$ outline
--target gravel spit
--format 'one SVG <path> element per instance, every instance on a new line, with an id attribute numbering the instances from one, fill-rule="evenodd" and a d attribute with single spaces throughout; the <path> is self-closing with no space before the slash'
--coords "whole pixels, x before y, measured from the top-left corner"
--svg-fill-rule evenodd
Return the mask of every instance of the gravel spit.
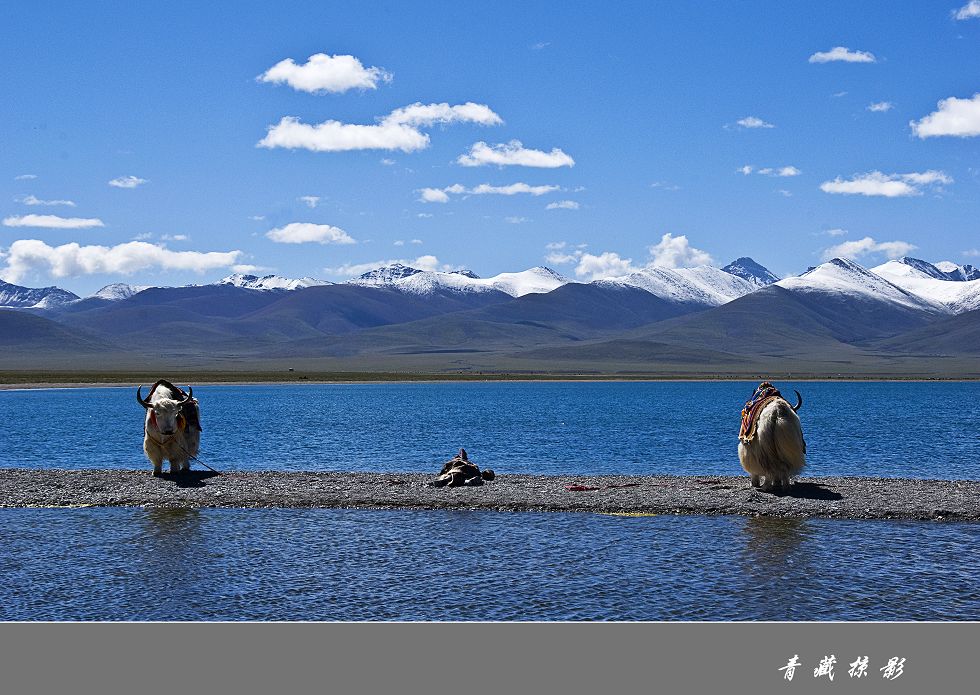
<path id="1" fill-rule="evenodd" d="M 959 521 L 980 519 L 980 481 L 965 481 L 840 477 L 808 477 L 797 480 L 788 494 L 782 496 L 753 489 L 747 476 L 539 476 L 498 474 L 496 479 L 478 487 L 438 488 L 428 485 L 436 473 L 236 472 L 218 474 L 195 470 L 186 474 L 153 478 L 148 471 L 0 469 L 0 508 L 60 507 L 251 508 L 374 508 L 581 512 L 636 515 L 679 514 Z"/>

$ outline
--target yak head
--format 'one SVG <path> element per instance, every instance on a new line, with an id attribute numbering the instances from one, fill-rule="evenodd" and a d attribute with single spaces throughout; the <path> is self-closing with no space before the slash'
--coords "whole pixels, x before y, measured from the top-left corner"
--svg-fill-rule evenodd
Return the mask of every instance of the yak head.
<path id="1" fill-rule="evenodd" d="M 187 424 L 185 417 L 181 413 L 182 406 L 192 399 L 192 388 L 188 386 L 188 392 L 181 397 L 180 391 L 174 387 L 167 385 L 170 394 L 178 396 L 177 399 L 163 396 L 163 389 L 155 389 L 145 400 L 141 397 L 141 384 L 137 390 L 137 401 L 147 410 L 147 427 L 153 427 L 165 436 L 170 436 L 185 428 Z M 161 382 L 160 386 L 165 386 Z"/>

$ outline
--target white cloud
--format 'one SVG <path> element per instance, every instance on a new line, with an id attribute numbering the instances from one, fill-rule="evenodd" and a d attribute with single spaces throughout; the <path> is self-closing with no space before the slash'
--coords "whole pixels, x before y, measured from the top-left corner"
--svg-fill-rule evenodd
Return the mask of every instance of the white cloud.
<path id="1" fill-rule="evenodd" d="M 248 218 L 254 221 L 262 221 L 266 219 L 264 215 L 253 215 L 255 216 L 251 216 Z"/>
<path id="2" fill-rule="evenodd" d="M 659 189 L 667 191 L 675 191 L 680 190 L 681 186 L 667 182 L 661 181 L 655 181 L 650 184 L 651 188 Z"/>
<path id="3" fill-rule="evenodd" d="M 785 197 L 792 197 L 792 192 L 784 189 L 778 189 L 778 193 Z"/>
<path id="4" fill-rule="evenodd" d="M 77 229 L 97 227 L 103 227 L 104 223 L 99 218 L 65 218 L 54 215 L 43 215 L 29 214 L 21 216 L 11 216 L 3 219 L 3 225 L 10 227 L 35 227 L 55 229 Z"/>
<path id="5" fill-rule="evenodd" d="M 819 186 L 824 192 L 836 194 L 893 197 L 920 196 L 924 186 L 947 184 L 953 183 L 953 179 L 941 171 L 929 170 L 921 173 L 895 174 L 885 174 L 877 170 L 863 174 L 855 174 L 851 179 L 845 180 L 838 176 L 832 181 L 825 181 Z"/>
<path id="6" fill-rule="evenodd" d="M 952 97 L 939 101 L 937 110 L 918 121 L 910 121 L 909 125 L 912 129 L 914 134 L 921 138 L 943 136 L 970 137 L 980 135 L 980 93 L 976 93 L 971 99 L 961 99 Z"/>
<path id="7" fill-rule="evenodd" d="M 525 217 L 513 216 L 508 216 L 503 219 L 510 224 L 522 224 L 529 221 L 529 219 Z"/>
<path id="8" fill-rule="evenodd" d="M 529 46 L 533 50 L 541 50 L 551 45 L 551 42 L 538 42 Z"/>
<path id="9" fill-rule="evenodd" d="M 405 245 L 405 244 L 404 240 L 397 240 L 393 242 L 393 246 L 400 247 Z"/>
<path id="10" fill-rule="evenodd" d="M 832 229 L 824 230 L 823 233 L 834 237 L 846 235 L 848 232 L 847 230 L 839 228 Z"/>
<path id="11" fill-rule="evenodd" d="M 376 89 L 379 82 L 391 82 L 392 75 L 380 67 L 365 68 L 359 59 L 350 55 L 328 55 L 319 53 L 311 56 L 304 65 L 298 65 L 290 58 L 281 61 L 255 79 L 261 82 L 285 83 L 296 90 L 311 93 L 340 93 L 353 89 Z"/>
<path id="12" fill-rule="evenodd" d="M 33 195 L 27 195 L 15 199 L 16 202 L 20 202 L 26 205 L 33 206 L 65 206 L 74 207 L 76 206 L 75 202 L 68 200 L 45 200 L 39 199 Z"/>
<path id="13" fill-rule="evenodd" d="M 546 210 L 566 209 L 567 210 L 577 210 L 581 207 L 578 202 L 571 200 L 560 200 L 562 201 L 553 202 L 546 205 Z"/>
<path id="14" fill-rule="evenodd" d="M 428 203 L 445 203 L 449 201 L 449 194 L 462 195 L 506 195 L 529 194 L 533 196 L 538 196 L 560 190 L 558 185 L 546 185 L 532 186 L 522 182 L 501 186 L 495 186 L 488 184 L 482 184 L 469 188 L 457 183 L 442 189 L 434 188 L 425 188 L 417 190 L 420 194 L 418 201 Z"/>
<path id="15" fill-rule="evenodd" d="M 414 238 L 416 239 L 412 239 L 410 243 L 414 245 L 420 245 L 424 243 L 421 239 Z"/>
<path id="16" fill-rule="evenodd" d="M 276 243 L 297 244 L 305 243 L 336 244 L 353 244 L 357 242 L 343 230 L 330 225 L 309 223 L 298 223 L 294 222 L 267 232 L 265 236 Z"/>
<path id="17" fill-rule="evenodd" d="M 434 217 L 434 215 L 430 213 L 417 213 L 416 218 L 426 219 Z"/>
<path id="18" fill-rule="evenodd" d="M 840 98 L 847 95 L 849 93 L 846 91 L 842 91 L 834 93 L 831 96 L 834 98 Z"/>
<path id="19" fill-rule="evenodd" d="M 331 152 L 378 149 L 411 152 L 427 148 L 430 141 L 429 136 L 418 129 L 424 126 L 467 122 L 485 125 L 496 125 L 502 123 L 502 119 L 487 106 L 469 102 L 465 104 L 451 106 L 445 103 L 424 105 L 420 103 L 396 109 L 373 125 L 349 124 L 333 120 L 313 125 L 301 123 L 297 117 L 286 116 L 276 125 L 269 126 L 267 134 L 256 146 L 266 148 L 304 149 L 321 152 Z"/>
<path id="20" fill-rule="evenodd" d="M 892 109 L 895 105 L 891 102 L 884 101 L 869 104 L 866 108 L 868 111 L 875 112 L 886 112 Z"/>
<path id="21" fill-rule="evenodd" d="M 384 158 L 380 160 L 380 163 L 385 166 L 391 166 L 395 164 L 395 160 L 388 158 Z"/>
<path id="22" fill-rule="evenodd" d="M 670 233 L 665 233 L 659 243 L 648 247 L 649 258 L 643 266 L 637 266 L 631 258 L 623 258 L 617 253 L 608 251 L 597 255 L 586 253 L 579 248 L 574 250 L 568 249 L 563 241 L 546 246 L 552 253 L 545 257 L 547 261 L 555 264 L 578 263 L 575 269 L 576 275 L 589 281 L 633 273 L 643 269 L 652 267 L 675 268 L 709 264 L 713 262 L 712 257 L 706 252 L 691 246 L 685 235 L 674 236 Z"/>
<path id="23" fill-rule="evenodd" d="M 419 190 L 420 196 L 419 201 L 427 203 L 446 203 L 449 201 L 449 197 L 445 191 L 441 189 L 431 188 L 424 188 Z"/>
<path id="24" fill-rule="evenodd" d="M 236 264 L 231 267 L 231 270 L 236 273 L 241 273 L 245 274 L 254 273 L 261 271 L 272 270 L 268 267 L 250 264 Z"/>
<path id="25" fill-rule="evenodd" d="M 686 235 L 682 235 L 675 237 L 670 233 L 665 233 L 659 243 L 648 248 L 651 258 L 650 266 L 673 268 L 710 264 L 712 260 L 711 256 L 707 253 L 690 245 Z"/>
<path id="26" fill-rule="evenodd" d="M 22 174 L 14 177 L 14 180 L 18 181 L 25 180 L 29 180 L 38 179 L 37 175 L 31 174 Z"/>
<path id="27" fill-rule="evenodd" d="M 108 185 L 119 188 L 132 189 L 140 185 L 147 183 L 146 179 L 141 178 L 131 175 L 128 176 L 118 177 L 109 181 Z"/>
<path id="28" fill-rule="evenodd" d="M 310 208 L 316 208 L 318 203 L 322 199 L 318 196 L 299 196 L 298 200 L 306 204 Z"/>
<path id="29" fill-rule="evenodd" d="M 749 129 L 762 128 L 774 128 L 775 125 L 755 116 L 748 116 L 735 122 L 741 127 Z"/>
<path id="30" fill-rule="evenodd" d="M 424 255 L 413 259 L 398 259 L 380 260 L 371 262 L 355 264 L 347 264 L 337 267 L 328 267 L 323 269 L 326 274 L 335 276 L 350 277 L 357 276 L 380 267 L 399 264 L 425 271 L 449 271 L 457 269 L 453 266 L 441 263 L 435 255 Z"/>
<path id="31" fill-rule="evenodd" d="M 954 17 L 958 20 L 965 20 L 973 18 L 980 18 L 980 0 L 970 0 L 967 4 L 957 10 L 954 11 Z"/>
<path id="32" fill-rule="evenodd" d="M 6 266 L 0 272 L 0 276 L 10 282 L 17 282 L 36 272 L 47 273 L 57 278 L 93 274 L 127 274 L 150 268 L 165 270 L 202 272 L 233 266 L 241 255 L 241 251 L 218 252 L 172 251 L 163 246 L 139 241 L 133 241 L 110 247 L 93 245 L 82 246 L 74 242 L 54 247 L 35 239 L 13 241 L 5 257 Z"/>
<path id="33" fill-rule="evenodd" d="M 630 274 L 640 270 L 633 265 L 632 259 L 620 257 L 616 252 L 604 252 L 598 255 L 583 253 L 579 258 L 575 271 L 576 275 L 589 281 Z"/>
<path id="34" fill-rule="evenodd" d="M 168 241 L 185 241 L 189 240 L 190 236 L 183 234 L 177 234 L 173 235 L 165 234 L 161 236 L 161 240 Z"/>
<path id="35" fill-rule="evenodd" d="M 976 248 L 973 248 L 962 252 L 963 257 L 980 257 L 980 249 Z"/>
<path id="36" fill-rule="evenodd" d="M 845 47 L 837 46 L 826 52 L 819 52 L 812 54 L 809 58 L 810 63 L 846 62 L 859 63 L 876 63 L 876 58 L 872 53 L 863 51 L 852 51 Z"/>
<path id="37" fill-rule="evenodd" d="M 512 140 L 508 143 L 504 143 L 491 146 L 482 141 L 473 144 L 468 154 L 461 155 L 457 160 L 459 164 L 469 167 L 488 165 L 508 166 L 512 165 L 541 168 L 573 167 L 575 163 L 572 157 L 557 148 L 553 148 L 550 152 L 525 148 L 519 140 Z"/>
<path id="38" fill-rule="evenodd" d="M 876 242 L 872 237 L 864 237 L 863 239 L 844 242 L 828 248 L 823 251 L 823 260 L 829 260 L 836 257 L 855 259 L 866 255 L 881 254 L 890 259 L 895 259 L 905 255 L 916 249 L 915 245 L 902 241 Z"/>
<path id="39" fill-rule="evenodd" d="M 772 177 L 791 177 L 800 175 L 803 172 L 794 166 L 772 167 L 767 167 L 756 169 L 751 165 L 744 165 L 735 171 L 744 175 L 748 175 L 754 172 L 760 175 L 764 175 Z"/>

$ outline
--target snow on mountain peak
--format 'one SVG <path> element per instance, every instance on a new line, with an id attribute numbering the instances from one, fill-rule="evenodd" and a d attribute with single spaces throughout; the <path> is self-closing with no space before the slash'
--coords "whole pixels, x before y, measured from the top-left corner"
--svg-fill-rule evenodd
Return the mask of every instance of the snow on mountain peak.
<path id="1" fill-rule="evenodd" d="M 692 303 L 707 306 L 719 306 L 758 289 L 757 285 L 735 274 L 709 266 L 698 266 L 691 268 L 678 268 L 650 267 L 629 275 L 597 281 L 598 286 L 624 286 L 642 289 L 666 300 L 681 303 Z"/>
<path id="2" fill-rule="evenodd" d="M 834 258 L 796 277 L 792 277 L 781 280 L 775 284 L 789 290 L 810 293 L 826 293 L 864 299 L 882 300 L 913 309 L 944 313 L 948 310 L 942 304 L 911 292 L 875 272 L 867 270 L 850 259 Z"/>
<path id="3" fill-rule="evenodd" d="M 980 308 L 980 274 L 974 279 L 966 279 L 970 274 L 964 270 L 973 268 L 969 266 L 962 268 L 948 262 L 934 265 L 912 259 L 903 258 L 897 261 L 890 261 L 872 269 L 873 272 L 905 290 L 928 301 L 937 303 L 956 314 Z M 953 265 L 957 272 L 946 269 Z"/>
<path id="4" fill-rule="evenodd" d="M 400 279 L 408 277 L 425 271 L 423 271 L 398 263 L 386 266 L 383 266 L 367 272 L 350 281 L 352 284 L 375 285 L 381 285 L 390 284 Z"/>
<path id="5" fill-rule="evenodd" d="M 75 294 L 57 287 L 29 288 L 16 285 L 0 280 L 0 307 L 23 308 L 53 308 L 63 306 L 79 299 Z"/>
<path id="6" fill-rule="evenodd" d="M 221 285 L 230 285 L 242 288 L 266 291 L 273 290 L 292 290 L 330 284 L 329 282 L 307 277 L 293 279 L 275 275 L 270 275 L 259 277 L 254 275 L 235 273 L 219 280 L 214 284 Z"/>
<path id="7" fill-rule="evenodd" d="M 118 301 L 129 297 L 151 287 L 152 286 L 134 286 L 124 283 L 113 283 L 105 286 L 92 295 L 92 297 L 111 301 Z"/>
<path id="8" fill-rule="evenodd" d="M 947 275 L 949 279 L 957 281 L 971 281 L 980 279 L 980 269 L 970 264 L 958 265 L 949 261 L 942 261 L 933 265 L 938 269 Z"/>
<path id="9" fill-rule="evenodd" d="M 776 282 L 780 279 L 766 268 L 749 257 L 740 257 L 720 270 L 737 276 L 743 278 L 757 287 L 764 287 Z"/>

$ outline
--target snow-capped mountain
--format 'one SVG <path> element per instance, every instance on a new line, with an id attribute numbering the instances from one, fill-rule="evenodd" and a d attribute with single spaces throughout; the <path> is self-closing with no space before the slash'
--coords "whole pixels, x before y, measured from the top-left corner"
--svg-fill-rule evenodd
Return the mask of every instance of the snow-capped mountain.
<path id="1" fill-rule="evenodd" d="M 629 275 L 596 281 L 592 283 L 602 287 L 632 287 L 642 289 L 663 299 L 677 303 L 702 305 L 706 307 L 719 306 L 758 289 L 757 285 L 737 275 L 709 266 L 700 266 L 691 268 L 670 268 L 651 267 Z"/>
<path id="2" fill-rule="evenodd" d="M 774 283 L 780 279 L 765 267 L 748 257 L 740 257 L 720 270 L 737 276 L 743 278 L 757 287 L 764 287 Z"/>
<path id="3" fill-rule="evenodd" d="M 774 284 L 790 291 L 813 294 L 831 295 L 834 299 L 875 301 L 883 302 L 913 310 L 939 314 L 949 313 L 949 309 L 940 302 L 914 293 L 865 268 L 850 260 L 839 258 L 834 258 L 798 276 L 784 279 Z"/>
<path id="4" fill-rule="evenodd" d="M 970 264 L 958 265 L 949 261 L 940 261 L 933 266 L 946 274 L 949 279 L 956 281 L 971 281 L 980 279 L 980 269 Z"/>
<path id="5" fill-rule="evenodd" d="M 54 308 L 65 305 L 78 300 L 78 296 L 71 292 L 56 287 L 34 288 L 29 288 L 16 285 L 0 280 L 0 307 L 23 308 Z"/>
<path id="6" fill-rule="evenodd" d="M 130 297 L 152 286 L 146 285 L 131 285 L 124 283 L 112 283 L 102 288 L 91 297 L 111 301 L 118 301 Z"/>
<path id="7" fill-rule="evenodd" d="M 527 294 L 549 292 L 570 281 L 550 268 L 538 267 L 515 273 L 504 273 L 488 278 L 481 278 L 468 270 L 447 272 L 437 271 L 423 271 L 398 264 L 371 271 L 349 282 L 353 284 L 372 286 L 389 286 L 411 294 L 424 295 L 442 289 L 460 292 L 483 292 L 498 291 L 518 298 Z"/>
<path id="8" fill-rule="evenodd" d="M 333 283 L 309 277 L 293 279 L 275 275 L 269 275 L 261 277 L 255 275 L 235 273 L 226 277 L 212 284 L 221 285 L 230 285 L 246 289 L 267 291 L 272 290 L 291 290 L 302 289 L 307 287 L 328 285 Z"/>
<path id="9" fill-rule="evenodd" d="M 953 279 L 952 275 L 957 277 L 970 275 L 963 267 L 955 266 L 956 272 L 916 259 L 904 258 L 891 261 L 871 269 L 874 273 L 909 292 L 928 301 L 943 305 L 949 312 L 957 314 L 980 308 L 980 279 L 969 280 Z"/>

